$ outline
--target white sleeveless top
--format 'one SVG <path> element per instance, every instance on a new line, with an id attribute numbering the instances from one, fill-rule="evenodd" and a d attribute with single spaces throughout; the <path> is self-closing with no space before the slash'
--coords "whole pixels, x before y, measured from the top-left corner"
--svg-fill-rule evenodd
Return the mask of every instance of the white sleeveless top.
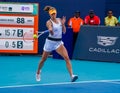
<path id="1" fill-rule="evenodd" d="M 61 22 L 59 18 L 57 18 L 58 23 L 53 22 L 50 18 L 51 23 L 52 21 L 53 30 L 54 34 L 52 35 L 51 36 L 50 32 L 48 37 L 55 38 L 62 38 L 62 26 Z"/>

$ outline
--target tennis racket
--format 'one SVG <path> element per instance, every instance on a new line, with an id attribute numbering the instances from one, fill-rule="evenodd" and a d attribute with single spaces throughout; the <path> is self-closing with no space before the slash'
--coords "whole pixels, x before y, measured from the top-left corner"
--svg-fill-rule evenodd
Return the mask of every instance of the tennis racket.
<path id="1" fill-rule="evenodd" d="M 38 38 L 42 35 L 49 32 L 49 30 L 45 30 L 45 31 L 38 32 L 37 34 L 37 38 Z"/>
<path id="2" fill-rule="evenodd" d="M 38 30 L 38 33 L 34 34 L 35 33 L 31 30 L 32 31 L 25 32 L 23 36 L 23 39 L 25 43 L 31 43 L 35 41 L 35 39 L 39 38 L 40 36 L 44 34 L 49 32 L 49 30 L 41 31 L 39 32 Z M 35 34 L 36 37 L 34 37 Z"/>

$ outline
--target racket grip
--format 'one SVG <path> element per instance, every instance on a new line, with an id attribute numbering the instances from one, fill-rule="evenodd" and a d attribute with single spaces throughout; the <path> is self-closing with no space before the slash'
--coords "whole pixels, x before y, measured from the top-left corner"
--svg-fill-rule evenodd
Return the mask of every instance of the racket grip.
<path id="1" fill-rule="evenodd" d="M 50 31 L 48 30 L 44 30 L 46 31 L 38 32 L 39 34 L 44 33 L 48 33 Z"/>

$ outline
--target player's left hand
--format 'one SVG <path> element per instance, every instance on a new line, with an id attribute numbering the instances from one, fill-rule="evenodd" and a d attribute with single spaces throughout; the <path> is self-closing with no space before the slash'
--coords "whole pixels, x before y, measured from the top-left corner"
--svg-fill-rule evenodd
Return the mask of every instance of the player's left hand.
<path id="1" fill-rule="evenodd" d="M 65 24 L 66 20 L 66 16 L 63 16 L 61 20 L 63 26 Z"/>

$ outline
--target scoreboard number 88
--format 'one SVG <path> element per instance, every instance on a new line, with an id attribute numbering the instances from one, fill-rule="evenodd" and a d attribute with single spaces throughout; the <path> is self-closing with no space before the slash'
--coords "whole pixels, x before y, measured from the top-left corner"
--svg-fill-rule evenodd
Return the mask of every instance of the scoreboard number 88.
<path id="1" fill-rule="evenodd" d="M 20 23 L 23 24 L 25 23 L 25 19 L 23 18 L 17 18 L 17 23 L 20 24 Z"/>

